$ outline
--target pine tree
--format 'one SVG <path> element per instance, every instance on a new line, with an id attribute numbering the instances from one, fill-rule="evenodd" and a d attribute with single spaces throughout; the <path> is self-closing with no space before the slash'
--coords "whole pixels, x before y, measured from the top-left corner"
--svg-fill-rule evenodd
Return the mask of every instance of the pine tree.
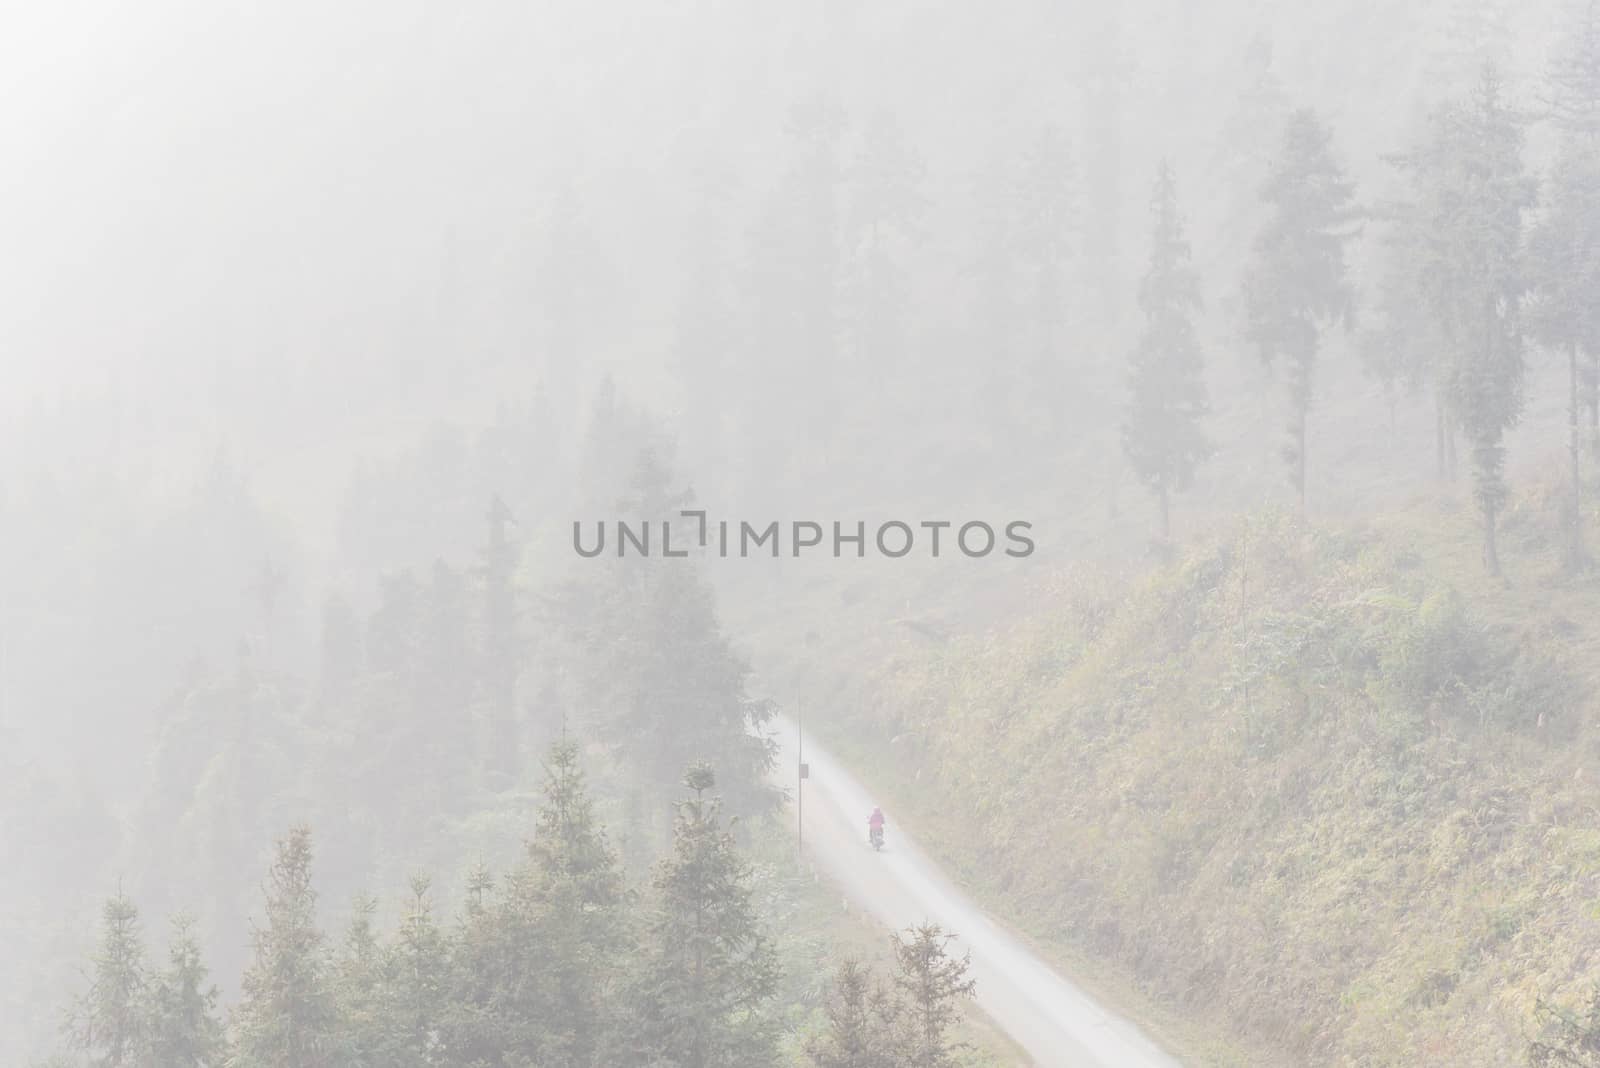
<path id="1" fill-rule="evenodd" d="M 1503 436 L 1520 415 L 1524 372 L 1521 306 L 1525 290 L 1522 242 L 1522 216 L 1534 203 L 1535 185 L 1522 168 L 1523 120 L 1505 101 L 1498 73 L 1487 65 L 1473 94 L 1438 111 L 1422 149 L 1399 161 L 1414 175 L 1423 235 L 1421 274 L 1424 299 L 1440 330 L 1447 356 L 1442 382 L 1446 402 L 1472 448 L 1474 492 L 1482 518 L 1485 564 L 1492 574 L 1501 571 L 1496 536 L 1497 517 L 1506 497 Z"/>
<path id="2" fill-rule="evenodd" d="M 1190 314 L 1200 306 L 1198 278 L 1190 262 L 1190 250 L 1178 208 L 1174 175 L 1168 163 L 1161 163 L 1152 200 L 1154 227 L 1150 265 L 1140 287 L 1138 301 L 1146 321 L 1144 333 L 1130 356 L 1131 397 L 1122 432 L 1123 449 L 1139 477 L 1158 499 L 1161 541 L 1170 539 L 1170 496 L 1189 487 L 1196 467 L 1211 453 L 1199 424 L 1207 409 L 1202 359 Z"/>
<path id="3" fill-rule="evenodd" d="M 524 934 L 532 927 L 525 914 L 508 910 L 497 895 L 496 882 L 481 864 L 469 878 L 467 904 L 451 940 L 450 986 L 442 1029 L 442 1043 L 454 1061 L 479 1068 L 511 1068 L 517 1050 L 534 1048 L 535 1031 L 522 1018 L 522 1003 L 530 987 L 538 988 L 528 977 L 537 966 L 537 948 L 533 938 Z"/>
<path id="4" fill-rule="evenodd" d="M 1352 186 L 1331 153 L 1331 132 L 1314 113 L 1303 108 L 1290 115 L 1280 153 L 1262 193 L 1273 212 L 1257 238 L 1244 286 L 1248 336 L 1266 364 L 1284 364 L 1291 412 L 1289 440 L 1284 453 L 1301 512 L 1305 507 L 1307 422 L 1313 399 L 1316 362 L 1326 331 L 1351 319 L 1352 295 L 1346 276 L 1344 245 L 1354 235 L 1351 226 L 1357 212 L 1352 197 Z"/>
<path id="5" fill-rule="evenodd" d="M 629 901 L 615 857 L 595 816 L 574 745 L 563 740 L 551 750 L 544 800 L 526 862 L 495 887 L 484 871 L 474 876 L 463 921 L 452 939 L 452 979 L 439 1042 L 453 1063 L 515 1067 L 530 1061 L 548 1068 L 600 1068 L 615 1062 L 615 1037 L 622 1022 L 615 1003 L 622 962 L 630 956 L 627 929 Z"/>
<path id="6" fill-rule="evenodd" d="M 1230 258 L 1244 255 L 1267 215 L 1258 192 L 1271 171 L 1278 132 L 1282 130 L 1292 107 L 1274 67 L 1274 48 L 1270 35 L 1259 31 L 1246 42 L 1240 55 L 1228 65 L 1238 95 L 1215 140 L 1206 175 L 1206 187 L 1221 190 L 1221 231 L 1215 235 L 1217 250 Z"/>
<path id="7" fill-rule="evenodd" d="M 588 580 L 560 591 L 557 608 L 577 661 L 577 703 L 596 717 L 596 737 L 608 745 L 629 772 L 632 788 L 644 796 L 667 795 L 688 763 L 702 759 L 716 762 L 729 808 L 743 816 L 772 809 L 777 795 L 766 780 L 774 748 L 766 727 L 773 711 L 769 703 L 750 699 L 745 690 L 748 667 L 721 632 L 712 589 L 698 563 L 688 559 L 620 558 L 612 552 L 606 560 L 596 559 Z M 631 481 L 617 512 L 636 531 L 648 523 L 660 551 L 661 523 L 692 502 L 688 492 L 675 490 L 670 470 L 654 450 L 639 453 Z M 692 548 L 694 526 L 678 518 L 673 524 L 674 552 Z"/>
<path id="8" fill-rule="evenodd" d="M 193 922 L 187 915 L 181 915 L 174 920 L 168 966 L 151 984 L 150 1011 L 150 1039 L 153 1064 L 162 1068 L 220 1068 L 226 1056 L 225 1035 L 216 1011 L 218 991 L 209 981 L 209 975 L 193 932 Z"/>
<path id="9" fill-rule="evenodd" d="M 1568 507 L 1566 561 L 1569 569 L 1580 570 L 1586 563 L 1582 515 L 1582 478 L 1584 374 L 1595 353 L 1600 353 L 1600 305 L 1592 298 L 1600 286 L 1600 142 L 1569 136 L 1562 146 L 1551 179 L 1547 211 L 1529 236 L 1529 273 L 1535 299 L 1530 309 L 1529 328 L 1534 337 L 1564 355 L 1568 374 L 1568 442 L 1571 498 Z"/>
<path id="10" fill-rule="evenodd" d="M 824 1006 L 828 1024 L 826 1032 L 807 1040 L 805 1054 L 817 1068 L 896 1068 L 905 1062 L 898 1060 L 896 1042 L 901 1024 L 901 1007 L 883 988 L 868 969 L 854 959 L 846 959 L 839 966 Z"/>
<path id="11" fill-rule="evenodd" d="M 659 864 L 654 882 L 655 902 L 637 994 L 637 1041 L 643 1062 L 705 1068 L 753 1068 L 773 1062 L 775 1054 L 767 1005 L 776 992 L 779 972 L 775 953 L 760 923 L 752 898 L 750 866 L 737 853 L 732 835 L 722 820 L 720 799 L 706 796 L 716 783 L 710 768 L 703 764 L 692 767 L 683 781 L 694 796 L 677 803 L 673 853 Z"/>
<path id="12" fill-rule="evenodd" d="M 266 883 L 265 924 L 253 932 L 253 958 L 242 979 L 242 996 L 233 1024 L 235 1044 L 229 1068 L 331 1068 L 336 1064 L 337 1022 L 321 934 L 315 922 L 315 893 L 311 881 L 312 845 L 309 828 L 295 827 L 280 842 Z"/>
<path id="13" fill-rule="evenodd" d="M 353 901 L 351 918 L 342 943 L 331 965 L 330 979 L 339 1025 L 340 1063 L 357 1068 L 379 1068 L 389 1063 L 397 1048 L 396 1028 L 387 1004 L 388 988 L 387 959 L 373 923 L 378 903 L 369 895 L 362 894 Z"/>
<path id="14" fill-rule="evenodd" d="M 617 859 L 596 819 L 574 742 L 562 739 L 551 748 L 544 794 L 535 835 L 529 845 L 534 903 L 539 915 L 541 964 L 551 989 L 552 1002 L 546 1010 L 548 1034 L 539 1062 L 549 1068 L 599 1068 L 607 1063 L 608 1038 L 617 1025 L 613 1002 L 619 962 L 626 955 L 625 908 L 628 901 Z"/>
<path id="15" fill-rule="evenodd" d="M 94 957 L 92 978 L 88 990 L 80 997 L 68 1019 L 66 1028 L 69 1047 L 85 1055 L 91 1068 L 142 1068 L 149 1063 L 149 980 L 137 908 L 120 893 L 103 905 L 100 943 Z"/>
<path id="16" fill-rule="evenodd" d="M 1567 563 L 1576 570 L 1588 561 L 1582 534 L 1582 456 L 1585 439 L 1592 457 L 1600 460 L 1600 316 L 1591 297 L 1600 278 L 1600 0 L 1579 0 L 1570 11 L 1564 42 L 1548 75 L 1549 108 L 1561 138 L 1543 216 L 1529 238 L 1529 277 L 1535 299 L 1529 324 L 1534 337 L 1563 354 L 1568 364 L 1569 461 L 1572 491 L 1568 531 Z"/>
<path id="17" fill-rule="evenodd" d="M 968 977 L 969 957 L 951 957 L 947 948 L 951 938 L 937 924 L 923 923 L 891 939 L 898 969 L 896 984 L 905 1004 L 905 1063 L 922 1068 L 949 1068 L 955 1064 L 960 1047 L 950 1039 L 950 1031 L 959 1018 L 961 1000 L 973 995 L 976 982 Z"/>
<path id="18" fill-rule="evenodd" d="M 390 979 L 388 1011 L 396 1026 L 398 1045 L 385 1068 L 425 1068 L 443 1063 L 441 1031 L 448 978 L 445 940 L 434 919 L 429 879 L 419 876 L 411 880 L 411 895 L 389 958 L 387 972 Z"/>

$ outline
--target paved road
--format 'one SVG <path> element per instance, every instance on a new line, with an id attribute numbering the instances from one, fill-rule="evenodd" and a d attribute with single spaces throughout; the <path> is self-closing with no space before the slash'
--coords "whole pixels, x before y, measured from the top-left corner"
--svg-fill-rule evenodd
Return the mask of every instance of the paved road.
<path id="1" fill-rule="evenodd" d="M 873 796 L 809 739 L 803 753 L 811 769 L 804 796 L 805 849 L 818 868 L 839 886 L 852 904 L 894 930 L 931 919 L 959 936 L 958 950 L 970 951 L 977 1000 L 985 1012 L 1043 1068 L 1178 1068 L 1179 1062 L 1148 1039 L 1131 1023 L 1104 1008 L 1056 972 L 985 915 L 939 872 L 888 812 L 886 847 L 875 854 L 866 840 L 865 821 L 874 804 Z M 797 761 L 792 723 L 780 723 L 779 779 L 793 791 Z"/>

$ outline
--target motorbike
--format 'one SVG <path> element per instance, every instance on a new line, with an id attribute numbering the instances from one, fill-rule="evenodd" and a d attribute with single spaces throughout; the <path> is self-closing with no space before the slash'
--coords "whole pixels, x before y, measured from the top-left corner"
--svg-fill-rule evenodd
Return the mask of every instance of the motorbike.
<path id="1" fill-rule="evenodd" d="M 884 834 L 882 826 L 873 826 L 869 828 L 869 840 L 875 851 L 881 851 L 884 843 Z"/>

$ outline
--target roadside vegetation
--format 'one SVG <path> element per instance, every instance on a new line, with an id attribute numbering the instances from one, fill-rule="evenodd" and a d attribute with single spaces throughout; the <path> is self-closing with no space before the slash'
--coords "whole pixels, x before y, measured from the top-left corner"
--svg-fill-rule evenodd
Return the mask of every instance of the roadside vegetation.
<path id="1" fill-rule="evenodd" d="M 1422 506 L 1376 522 L 1308 526 L 1282 513 L 1256 514 L 1141 578 L 1067 569 L 1036 589 L 1024 619 L 934 647 L 906 644 L 870 686 L 861 703 L 889 744 L 906 812 L 1001 912 L 1065 955 L 1109 961 L 1154 1000 L 1262 1052 L 1261 1063 L 1478 1065 L 1592 1063 L 1596 939 L 1600 937 L 1600 730 L 1600 587 L 1562 572 L 1563 518 L 1549 496 L 1519 497 L 1504 518 L 1513 588 L 1484 576 L 1461 520 Z M 1592 1058 L 1553 1061 L 1540 1045 Z"/>

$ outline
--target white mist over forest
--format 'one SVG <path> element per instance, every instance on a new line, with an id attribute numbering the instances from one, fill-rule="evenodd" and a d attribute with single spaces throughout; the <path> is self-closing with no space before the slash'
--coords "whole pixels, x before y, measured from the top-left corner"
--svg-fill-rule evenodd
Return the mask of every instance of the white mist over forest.
<path id="1" fill-rule="evenodd" d="M 1350 885 L 1403 912 L 1401 883 L 1299 856 L 1295 841 L 1355 837 L 1358 818 L 1309 805 L 1271 879 L 1306 878 L 1306 894 L 1250 881 L 1228 823 L 1260 799 L 1218 792 L 1161 745 L 1188 748 L 1227 781 L 1306 784 L 1365 764 L 1532 769 L 1462 821 L 1501 829 L 1427 878 L 1470 897 L 1468 861 L 1587 805 L 1596 456 L 1593 441 L 1600 219 L 1590 142 L 1600 137 L 1600 7 L 1578 0 L 1065 3 L 431 2 L 248 5 L 72 0 L 9 10 L 0 52 L 0 565 L 0 1062 L 46 1064 L 94 966 L 107 897 L 137 910 L 157 975 L 171 913 L 188 913 L 219 991 L 209 1064 L 249 1065 L 263 885 L 314 855 L 331 1003 L 350 1009 L 346 929 L 370 892 L 377 930 L 467 930 L 488 889 L 472 872 L 538 870 L 549 826 L 606 826 L 603 957 L 649 956 L 672 892 L 672 849 L 697 840 L 753 888 L 748 983 L 765 994 L 717 1049 L 644 1035 L 540 1041 L 541 1064 L 625 1063 L 820 1064 L 851 938 L 875 945 L 883 976 L 908 965 L 828 910 L 897 926 L 900 901 L 952 887 L 1019 935 L 976 959 L 956 1065 L 1027 1063 L 1053 1026 L 996 1000 L 1040 955 L 1182 1063 L 1419 1063 L 1415 1033 L 1492 1059 L 1555 1027 L 1535 1005 L 1582 1003 L 1594 930 L 1540 943 L 1541 900 L 1595 892 L 1592 859 L 1556 891 L 1507 860 L 1487 910 L 1519 931 L 1458 947 L 1441 936 L 1398 964 L 1372 944 L 1279 941 L 1239 920 Z M 858 884 L 826 834 L 793 874 L 794 715 L 838 752 L 817 804 L 891 798 L 909 873 Z M 619 523 L 683 514 L 781 531 L 781 552 L 619 561 Z M 849 529 L 985 522 L 1002 538 L 996 553 L 791 552 L 800 521 Z M 660 973 L 568 976 L 618 1017 L 662 1015 Z M 425 1028 L 429 1050 L 348 1063 L 513 1064 L 464 1055 L 450 1004 Z M 1070 860 L 994 821 L 1015 810 L 1089 829 Z M 1169 890 L 1214 917 L 1235 959 L 1161 925 Z M 71 1023 L 66 1064 L 161 1064 L 111 1056 Z M 1394 812 L 1476 794 L 1453 780 L 1418 802 L 1396 770 Z M 707 760 L 735 831 L 724 845 L 707 787 L 681 783 Z M 577 523 L 612 527 L 607 554 L 573 551 Z M 440 933 L 438 959 L 457 983 L 468 949 Z M 1391 702 L 1406 727 L 1348 725 Z M 1330 977 L 1320 958 L 1382 963 Z M 1117 835 L 1140 805 L 1163 816 Z M 1259 979 L 1277 951 L 1281 989 Z"/>

